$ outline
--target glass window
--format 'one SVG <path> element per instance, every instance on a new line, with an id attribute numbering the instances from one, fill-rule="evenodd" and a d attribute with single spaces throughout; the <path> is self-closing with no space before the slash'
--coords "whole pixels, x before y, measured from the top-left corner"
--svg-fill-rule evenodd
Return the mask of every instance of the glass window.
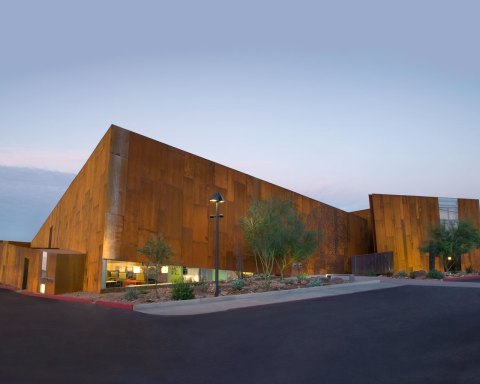
<path id="1" fill-rule="evenodd" d="M 440 223 L 445 226 L 452 226 L 456 227 L 458 224 L 458 200 L 454 198 L 450 198 L 438 197 L 439 207 Z"/>

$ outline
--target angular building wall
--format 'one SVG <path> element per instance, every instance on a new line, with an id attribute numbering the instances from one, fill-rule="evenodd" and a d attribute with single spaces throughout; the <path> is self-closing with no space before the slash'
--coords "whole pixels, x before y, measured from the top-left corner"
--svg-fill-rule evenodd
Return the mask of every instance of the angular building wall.
<path id="1" fill-rule="evenodd" d="M 428 270 L 428 254 L 421 254 L 419 248 L 429 236 L 429 229 L 439 223 L 439 211 L 438 198 L 429 197 L 388 195 L 371 194 L 370 198 L 375 244 L 375 252 L 386 252 L 393 251 L 394 257 L 394 271 Z"/>
<path id="2" fill-rule="evenodd" d="M 372 194 L 370 198 L 375 252 L 386 252 L 393 251 L 394 257 L 394 271 L 429 270 L 429 253 L 422 253 L 419 249 L 429 238 L 429 230 L 440 223 L 439 198 L 434 197 L 405 196 Z M 475 199 L 449 199 L 456 201 L 458 205 L 458 220 L 468 220 L 480 229 L 479 201 Z M 480 250 L 476 250 L 462 257 L 462 270 L 471 265 L 474 270 L 480 270 Z M 436 258 L 435 263 L 435 269 L 443 270 L 442 264 Z"/>
<path id="3" fill-rule="evenodd" d="M 368 254 L 373 252 L 373 238 L 371 217 L 369 208 L 361 211 L 357 211 L 349 213 L 349 255 L 348 266 L 344 269 L 348 272 L 352 272 L 351 260 L 351 256 Z"/>
<path id="4" fill-rule="evenodd" d="M 476 228 L 480 230 L 480 214 L 479 201 L 475 199 L 458 199 L 458 210 L 459 220 L 466 220 L 472 223 Z M 464 269 L 471 266 L 474 271 L 480 271 L 480 249 L 476 249 L 471 252 L 467 254 L 462 256 L 462 268 Z"/>
<path id="5" fill-rule="evenodd" d="M 159 142 L 112 125 L 32 241 L 32 248 L 55 249 L 55 263 L 58 264 L 64 250 L 85 254 L 85 270 L 82 288 L 87 291 L 99 291 L 103 286 L 106 260 L 131 261 L 138 262 L 143 260 L 138 250 L 150 236 L 162 233 L 176 252 L 171 264 L 191 267 L 214 268 L 214 222 L 209 217 L 215 207 L 208 201 L 213 192 L 220 192 L 226 200 L 220 207 L 224 217 L 220 222 L 220 269 L 236 270 L 240 259 L 245 271 L 255 271 L 254 262 L 244 244 L 240 223 L 252 200 L 269 198 L 290 199 L 305 216 L 310 227 L 318 230 L 321 235 L 321 243 L 305 270 L 311 273 L 342 273 L 350 269 L 350 256 L 354 253 L 367 253 L 369 246 L 365 242 L 370 237 L 364 231 L 369 227 L 366 220 L 283 188 Z"/>
<path id="6" fill-rule="evenodd" d="M 161 232 L 176 251 L 173 263 L 189 266 L 214 268 L 214 222 L 208 218 L 214 208 L 208 198 L 218 190 L 226 200 L 220 207 L 224 217 L 220 222 L 220 268 L 235 270 L 238 258 L 243 256 L 244 269 L 254 271 L 254 264 L 243 242 L 240 220 L 245 214 L 252 200 L 273 198 L 290 199 L 296 203 L 297 207 L 306 217 L 311 227 L 319 230 L 322 235 L 321 245 L 308 267 L 310 272 L 344 272 L 349 263 L 349 230 L 348 213 L 246 174 L 191 154 L 132 132 L 128 132 L 128 150 L 124 145 L 123 162 L 117 170 L 119 176 L 115 179 L 120 181 L 117 192 L 124 196 L 119 203 L 118 217 L 114 218 L 115 225 L 111 227 L 111 239 L 117 239 L 117 244 L 107 256 L 111 259 L 136 261 L 140 258 L 137 251 L 148 237 Z"/>
<path id="7" fill-rule="evenodd" d="M 106 214 L 107 210 L 107 190 L 109 182 L 109 173 L 110 159 L 112 155 L 110 149 L 113 132 L 111 128 L 101 140 L 86 163 L 49 216 L 32 241 L 31 247 L 45 249 L 49 248 L 71 250 L 86 254 L 83 288 L 87 291 L 98 291 L 101 281 L 102 261 Z"/>

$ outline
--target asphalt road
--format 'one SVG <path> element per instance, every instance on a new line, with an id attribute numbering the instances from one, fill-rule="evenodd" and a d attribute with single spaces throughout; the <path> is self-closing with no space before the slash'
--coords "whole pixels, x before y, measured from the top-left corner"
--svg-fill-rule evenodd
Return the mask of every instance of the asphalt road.
<path id="1" fill-rule="evenodd" d="M 34 298 L 0 290 L 0 384 L 71 383 L 209 383 L 422 383 L 475 383 L 480 381 L 480 289 L 405 286 L 355 294 L 194 316 L 170 317 L 157 316 L 85 304 Z"/>

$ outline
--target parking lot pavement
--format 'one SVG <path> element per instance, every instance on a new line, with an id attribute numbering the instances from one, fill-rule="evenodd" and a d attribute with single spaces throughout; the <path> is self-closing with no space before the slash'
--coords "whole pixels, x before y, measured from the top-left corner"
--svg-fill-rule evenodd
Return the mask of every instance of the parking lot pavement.
<path id="1" fill-rule="evenodd" d="M 411 383 L 475 383 L 479 375 L 480 335 L 477 328 L 480 315 L 480 291 L 475 289 L 407 285 L 350 294 L 245 308 L 193 316 L 155 316 L 86 304 L 40 299 L 0 290 L 0 382 L 11 384 L 64 383 L 69 382 L 108 383 L 184 383 L 188 382 L 213 383 L 307 383 L 314 382 L 370 384 Z"/>

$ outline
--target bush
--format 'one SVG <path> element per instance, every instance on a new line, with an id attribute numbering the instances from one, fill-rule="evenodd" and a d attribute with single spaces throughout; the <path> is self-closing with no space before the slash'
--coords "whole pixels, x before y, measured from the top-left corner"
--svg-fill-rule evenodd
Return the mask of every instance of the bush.
<path id="1" fill-rule="evenodd" d="M 190 281 L 193 285 L 195 287 L 202 287 L 206 285 L 206 282 L 204 277 L 203 277 L 198 280 L 200 281 L 191 281 L 190 279 Z"/>
<path id="2" fill-rule="evenodd" d="M 298 273 L 297 276 L 297 282 L 300 283 L 305 280 L 306 280 L 308 276 L 307 274 L 302 272 L 303 273 Z"/>
<path id="3" fill-rule="evenodd" d="M 173 284 L 172 296 L 172 300 L 185 300 L 194 299 L 195 297 L 193 287 L 191 283 L 185 282 L 182 282 L 184 281 Z"/>
<path id="4" fill-rule="evenodd" d="M 444 276 L 445 275 L 441 272 L 434 269 L 435 270 L 430 270 L 427 274 L 427 278 L 434 279 L 442 279 Z"/>
<path id="5" fill-rule="evenodd" d="M 133 301 L 137 299 L 138 299 L 139 295 L 137 290 L 135 289 L 128 289 L 124 296 L 124 299 L 128 301 Z"/>
<path id="6" fill-rule="evenodd" d="M 407 277 L 407 273 L 403 270 L 401 270 L 395 274 L 394 277 L 397 278 L 405 278 Z"/>
<path id="7" fill-rule="evenodd" d="M 467 266 L 466 269 L 466 273 L 471 274 L 473 273 L 473 268 L 470 264 L 470 266 Z"/>
<path id="8" fill-rule="evenodd" d="M 231 282 L 231 287 L 232 289 L 240 291 L 245 286 L 245 282 L 244 280 L 240 278 L 241 279 L 236 279 Z"/>
<path id="9" fill-rule="evenodd" d="M 318 279 L 313 279 L 315 280 L 310 280 L 307 285 L 309 287 L 313 287 L 322 286 L 326 284 L 322 281 Z"/>

